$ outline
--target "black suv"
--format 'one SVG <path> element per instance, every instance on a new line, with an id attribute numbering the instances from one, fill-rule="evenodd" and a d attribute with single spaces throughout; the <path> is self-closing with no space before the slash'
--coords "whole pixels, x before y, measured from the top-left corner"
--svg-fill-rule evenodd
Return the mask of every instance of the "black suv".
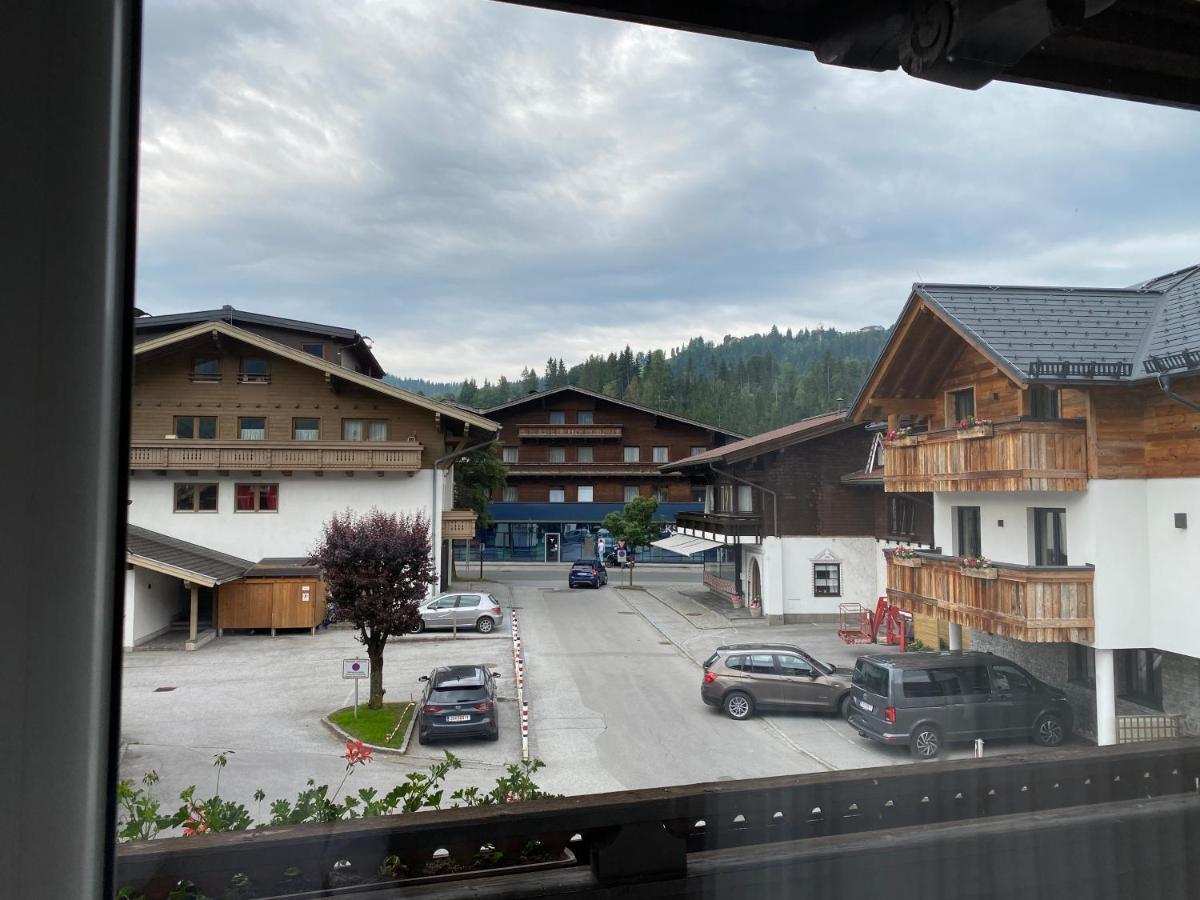
<path id="1" fill-rule="evenodd" d="M 1044 684 L 1011 661 L 989 653 L 954 651 L 937 653 L 924 652 L 860 657 L 854 670 L 849 724 L 865 737 L 887 744 L 908 745 L 915 758 L 933 759 L 947 742 L 1000 737 L 1027 737 L 1046 747 L 1058 746 L 1071 734 L 1071 709 L 1062 690 Z"/>
<path id="2" fill-rule="evenodd" d="M 493 742 L 499 737 L 495 682 L 498 674 L 482 665 L 461 665 L 434 669 L 431 674 L 420 678 L 425 684 L 425 690 L 418 707 L 417 735 L 419 744 L 425 744 L 432 738 L 480 735 Z"/>

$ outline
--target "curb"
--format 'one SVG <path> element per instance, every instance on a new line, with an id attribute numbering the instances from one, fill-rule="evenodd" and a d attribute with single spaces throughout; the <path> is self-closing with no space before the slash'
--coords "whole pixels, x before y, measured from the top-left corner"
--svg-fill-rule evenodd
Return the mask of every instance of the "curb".
<path id="1" fill-rule="evenodd" d="M 510 611 L 513 649 L 514 673 L 516 684 L 517 700 L 519 708 L 521 733 L 521 757 L 524 762 L 529 760 L 529 708 L 524 696 L 524 666 L 522 642 L 520 635 L 518 614 L 515 609 Z"/>
<path id="2" fill-rule="evenodd" d="M 411 736 L 417 717 L 416 703 L 410 720 L 405 737 L 400 748 L 377 745 L 363 741 L 363 745 L 370 748 L 374 751 L 392 755 L 402 755 L 406 753 Z M 350 734 L 329 720 L 327 714 L 321 717 L 321 723 L 333 734 L 345 742 L 358 742 L 358 738 Z"/>

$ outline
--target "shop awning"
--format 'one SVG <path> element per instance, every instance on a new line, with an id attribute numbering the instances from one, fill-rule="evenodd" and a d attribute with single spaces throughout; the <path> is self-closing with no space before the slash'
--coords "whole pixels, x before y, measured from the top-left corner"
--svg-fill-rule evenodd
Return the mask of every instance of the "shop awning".
<path id="1" fill-rule="evenodd" d="M 651 542 L 653 546 L 674 552 L 683 555 L 690 555 L 721 546 L 721 543 L 703 538 L 694 537 L 685 535 L 671 535 L 670 537 L 660 540 Z"/>

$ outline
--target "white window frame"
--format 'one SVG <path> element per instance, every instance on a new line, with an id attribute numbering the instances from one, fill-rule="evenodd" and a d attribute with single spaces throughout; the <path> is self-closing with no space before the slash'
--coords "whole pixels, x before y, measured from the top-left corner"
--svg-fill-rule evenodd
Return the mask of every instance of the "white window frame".
<path id="1" fill-rule="evenodd" d="M 623 447 L 623 462 L 628 463 L 635 463 L 640 462 L 640 446 L 627 446 L 629 445 Z"/>
<path id="2" fill-rule="evenodd" d="M 577 447 L 577 462 L 590 464 L 594 462 L 594 455 L 593 448 L 588 446 Z"/>
<path id="3" fill-rule="evenodd" d="M 515 463 L 519 462 L 519 448 L 516 446 L 506 446 L 502 448 L 502 461 L 506 463 Z"/>
<path id="4" fill-rule="evenodd" d="M 577 502 L 585 502 L 589 503 L 594 502 L 594 485 L 579 485 L 577 488 Z"/>
<path id="5" fill-rule="evenodd" d="M 669 448 L 666 446 L 656 446 L 652 448 L 652 461 L 655 463 L 664 463 L 669 462 Z"/>
<path id="6" fill-rule="evenodd" d="M 565 503 L 565 487 L 549 487 L 548 502 L 553 503 Z"/>

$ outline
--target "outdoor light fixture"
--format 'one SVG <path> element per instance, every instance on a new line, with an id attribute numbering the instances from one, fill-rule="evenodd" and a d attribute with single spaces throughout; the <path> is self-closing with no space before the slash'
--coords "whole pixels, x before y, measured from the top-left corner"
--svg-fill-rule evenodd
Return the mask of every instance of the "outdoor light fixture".
<path id="1" fill-rule="evenodd" d="M 1174 513 L 1174 526 L 1178 529 L 1187 529 L 1187 513 Z"/>

